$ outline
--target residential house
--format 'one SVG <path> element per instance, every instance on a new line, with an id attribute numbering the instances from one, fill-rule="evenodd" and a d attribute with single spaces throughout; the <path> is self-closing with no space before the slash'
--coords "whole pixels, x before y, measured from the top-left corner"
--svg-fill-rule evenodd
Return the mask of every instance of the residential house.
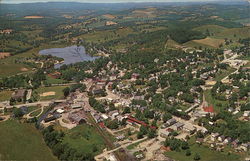
<path id="1" fill-rule="evenodd" d="M 107 114 L 112 118 L 110 119 L 115 119 L 117 115 L 118 117 L 119 113 L 118 110 L 114 110 L 112 111 L 111 111 Z"/>
<path id="2" fill-rule="evenodd" d="M 131 78 L 135 80 L 139 78 L 140 76 L 141 75 L 137 73 L 133 73 L 131 76 Z"/>
<path id="3" fill-rule="evenodd" d="M 188 132 L 192 132 L 196 130 L 196 128 L 191 124 L 186 124 L 183 126 L 183 130 L 187 131 Z"/>
<path id="4" fill-rule="evenodd" d="M 166 129 L 162 130 L 160 132 L 161 137 L 166 138 L 170 135 L 171 132 Z"/>
<path id="5" fill-rule="evenodd" d="M 167 121 L 166 122 L 164 125 L 167 127 L 172 125 L 176 123 L 177 121 L 173 118 L 171 119 L 170 119 Z"/>
<path id="6" fill-rule="evenodd" d="M 231 137 L 227 137 L 223 142 L 225 144 L 229 144 L 232 140 L 232 138 Z"/>
<path id="7" fill-rule="evenodd" d="M 225 140 L 225 136 L 222 135 L 218 137 L 218 141 L 223 142 Z"/>
<path id="8" fill-rule="evenodd" d="M 94 114 L 93 116 L 95 121 L 98 123 L 102 121 L 103 120 L 101 116 L 98 114 Z"/>
<path id="9" fill-rule="evenodd" d="M 26 90 L 24 89 L 20 89 L 16 90 L 12 95 L 12 98 L 16 100 L 21 100 L 21 101 L 25 98 L 26 92 Z"/>
<path id="10" fill-rule="evenodd" d="M 239 148 L 239 149 L 244 151 L 248 151 L 248 150 L 250 146 L 250 144 L 248 143 L 244 143 L 240 145 Z"/>
<path id="11" fill-rule="evenodd" d="M 173 126 L 173 130 L 181 130 L 183 128 L 184 124 L 179 122 L 175 123 Z"/>
<path id="12" fill-rule="evenodd" d="M 212 133 L 211 136 L 211 140 L 214 141 L 218 138 L 219 134 L 220 133 Z"/>
<path id="13" fill-rule="evenodd" d="M 197 138 L 196 141 L 196 143 L 201 144 L 205 141 L 204 140 L 203 138 Z"/>
<path id="14" fill-rule="evenodd" d="M 237 147 L 239 143 L 239 139 L 235 139 L 237 140 L 232 141 L 232 143 L 231 143 L 234 148 L 236 148 Z"/>
<path id="15" fill-rule="evenodd" d="M 109 118 L 106 114 L 102 114 L 101 116 L 103 119 L 104 120 L 108 119 Z"/>

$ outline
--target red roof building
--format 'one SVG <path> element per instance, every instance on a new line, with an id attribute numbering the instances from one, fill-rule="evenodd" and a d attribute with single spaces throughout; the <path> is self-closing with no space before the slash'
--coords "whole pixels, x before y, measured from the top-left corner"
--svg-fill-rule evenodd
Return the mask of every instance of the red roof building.
<path id="1" fill-rule="evenodd" d="M 104 129 L 105 129 L 105 127 L 104 122 L 99 122 L 99 126 Z"/>
<path id="2" fill-rule="evenodd" d="M 142 121 L 136 119 L 130 116 L 128 116 L 128 121 L 131 122 L 139 124 L 145 126 L 149 126 L 149 125 Z M 152 126 L 150 126 L 151 129 L 155 129 L 158 127 Z"/>
<path id="3" fill-rule="evenodd" d="M 203 108 L 205 112 L 214 113 L 214 109 L 213 106 L 209 106 L 207 107 L 203 107 Z"/>

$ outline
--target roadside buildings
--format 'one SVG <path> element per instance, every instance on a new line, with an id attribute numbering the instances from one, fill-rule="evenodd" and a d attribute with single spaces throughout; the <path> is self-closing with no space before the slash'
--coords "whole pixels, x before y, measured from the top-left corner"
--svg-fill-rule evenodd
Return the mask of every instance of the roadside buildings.
<path id="1" fill-rule="evenodd" d="M 25 98 L 26 92 L 26 90 L 24 89 L 20 89 L 16 90 L 12 95 L 12 98 L 16 100 L 21 100 L 21 101 Z"/>
<path id="2" fill-rule="evenodd" d="M 82 110 L 78 111 L 70 113 L 69 112 L 68 119 L 73 123 L 80 124 L 88 122 L 87 121 L 87 117 L 84 111 Z"/>

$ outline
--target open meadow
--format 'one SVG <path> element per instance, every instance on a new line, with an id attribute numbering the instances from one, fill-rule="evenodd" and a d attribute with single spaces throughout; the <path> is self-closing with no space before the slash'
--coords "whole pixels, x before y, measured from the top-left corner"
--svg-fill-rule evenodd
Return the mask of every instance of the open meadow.
<path id="1" fill-rule="evenodd" d="M 31 124 L 22 124 L 15 120 L 9 120 L 4 122 L 0 122 L 0 145 L 1 143 L 0 150 L 0 160 L 26 160 L 47 161 L 57 161 L 57 158 L 53 156 L 52 152 L 50 150 L 46 145 L 40 132 Z"/>

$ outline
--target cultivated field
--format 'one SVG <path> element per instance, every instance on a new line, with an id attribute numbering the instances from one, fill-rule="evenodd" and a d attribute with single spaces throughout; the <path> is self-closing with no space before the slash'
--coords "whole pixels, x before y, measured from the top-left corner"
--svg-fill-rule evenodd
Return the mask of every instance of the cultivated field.
<path id="1" fill-rule="evenodd" d="M 10 53 L 8 52 L 0 52 L 0 59 L 3 59 L 10 56 Z"/>
<path id="2" fill-rule="evenodd" d="M 113 15 L 109 14 L 104 14 L 106 15 L 101 15 L 104 17 L 108 19 L 112 19 L 117 18 Z"/>
<path id="3" fill-rule="evenodd" d="M 211 48 L 217 48 L 221 45 L 219 44 L 224 44 L 224 40 L 222 39 L 217 39 L 209 37 L 206 37 L 208 38 L 197 40 L 193 40 L 188 42 L 184 44 L 185 46 L 194 47 L 199 47 L 199 46 Z"/>
<path id="4" fill-rule="evenodd" d="M 30 19 L 40 19 L 45 17 L 42 16 L 26 16 L 23 18 Z"/>

